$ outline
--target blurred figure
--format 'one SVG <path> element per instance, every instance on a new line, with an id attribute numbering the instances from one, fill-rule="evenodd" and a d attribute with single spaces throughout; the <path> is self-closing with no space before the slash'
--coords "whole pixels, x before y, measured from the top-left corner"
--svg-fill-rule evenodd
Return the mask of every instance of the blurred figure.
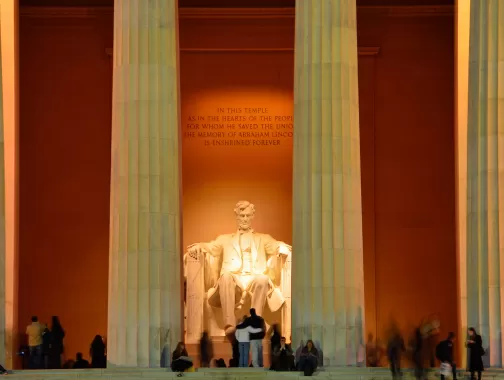
<path id="1" fill-rule="evenodd" d="M 239 365 L 240 356 L 239 349 L 239 343 L 236 337 L 234 332 L 234 334 L 230 334 L 226 336 L 228 340 L 231 344 L 232 352 L 232 357 L 229 361 L 229 367 L 234 368 L 238 367 Z"/>
<path id="2" fill-rule="evenodd" d="M 414 365 L 415 371 L 415 378 L 418 380 L 422 380 L 426 379 L 424 367 L 424 337 L 422 333 L 421 326 L 415 329 L 413 338 L 412 347 L 412 357 Z"/>
<path id="3" fill-rule="evenodd" d="M 366 354 L 367 366 L 370 367 L 378 367 L 380 363 L 381 359 L 381 351 L 378 346 L 374 339 L 373 333 L 372 335 L 371 332 L 368 336 L 368 340 L 366 344 Z"/>
<path id="4" fill-rule="evenodd" d="M 475 380 L 475 372 L 478 376 L 478 380 L 481 380 L 482 372 L 484 369 L 482 357 L 485 353 L 485 351 L 482 344 L 482 340 L 481 336 L 477 334 L 475 329 L 471 327 L 468 331 L 469 338 L 466 343 L 466 346 L 469 350 L 469 370 L 471 374 L 471 380 Z"/>
<path id="5" fill-rule="evenodd" d="M 83 359 L 83 354 L 79 352 L 79 353 L 76 354 L 76 359 L 74 363 L 73 364 L 73 369 L 86 369 L 90 367 L 89 363 L 87 360 Z"/>
<path id="6" fill-rule="evenodd" d="M 30 353 L 28 369 L 42 369 L 42 336 L 45 326 L 41 325 L 38 321 L 38 317 L 34 315 L 31 319 L 31 324 L 27 326 L 26 330 L 26 334 L 28 338 L 29 353 Z"/>
<path id="7" fill-rule="evenodd" d="M 213 345 L 209 337 L 208 332 L 204 331 L 201 338 L 200 343 L 200 366 L 204 368 L 206 368 L 210 367 L 210 364 L 213 358 Z"/>
<path id="8" fill-rule="evenodd" d="M 65 336 L 65 333 L 63 329 L 57 316 L 53 316 L 51 324 L 51 342 L 49 352 L 49 368 L 54 369 L 61 369 L 62 357 L 64 350 L 63 340 Z"/>
<path id="9" fill-rule="evenodd" d="M 276 346 L 274 351 L 272 364 L 272 368 L 276 371 L 291 371 L 294 367 L 294 357 L 293 352 L 291 346 L 286 343 L 286 337 L 281 337 L 280 341 L 280 345 Z"/>
<path id="10" fill-rule="evenodd" d="M 455 338 L 455 334 L 452 332 L 450 332 L 446 340 L 442 341 L 436 346 L 435 353 L 437 358 L 440 362 L 446 366 L 451 366 L 453 380 L 457 380 L 456 365 L 454 361 L 453 349 L 453 345 Z M 445 374 L 441 370 L 441 380 L 445 380 Z"/>
<path id="11" fill-rule="evenodd" d="M 434 314 L 426 318 L 423 324 L 422 329 L 422 333 L 424 337 L 424 357 L 429 360 L 430 369 L 436 367 L 436 356 L 435 351 L 437 346 L 439 342 L 440 326 L 440 322 L 438 317 Z"/>
<path id="12" fill-rule="evenodd" d="M 272 366 L 273 361 L 274 357 L 273 356 L 276 348 L 280 346 L 281 335 L 280 334 L 277 323 L 272 326 L 272 332 L 270 340 L 270 365 Z"/>
<path id="13" fill-rule="evenodd" d="M 96 335 L 91 344 L 90 348 L 91 368 L 106 368 L 106 347 L 104 342 L 102 336 Z"/>
<path id="14" fill-rule="evenodd" d="M 76 362 L 72 359 L 67 360 L 64 364 L 63 363 L 62 369 L 73 369 L 73 367 L 75 363 Z"/>
<path id="15" fill-rule="evenodd" d="M 317 368 L 318 364 L 318 350 L 316 349 L 312 340 L 308 340 L 301 352 L 299 361 L 298 366 L 298 370 L 302 371 L 305 376 L 312 376 Z"/>
<path id="16" fill-rule="evenodd" d="M 387 346 L 387 355 L 389 360 L 391 372 L 394 379 L 398 379 L 402 376 L 401 369 L 401 359 L 402 355 L 405 350 L 404 341 L 401 334 L 399 330 L 395 325 L 392 328 L 390 337 Z"/>

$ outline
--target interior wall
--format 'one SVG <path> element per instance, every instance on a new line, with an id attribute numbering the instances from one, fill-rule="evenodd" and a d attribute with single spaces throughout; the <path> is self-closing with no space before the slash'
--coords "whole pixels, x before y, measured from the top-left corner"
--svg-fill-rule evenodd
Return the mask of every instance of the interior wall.
<path id="1" fill-rule="evenodd" d="M 395 319 L 404 331 L 409 331 L 425 317 L 436 313 L 441 323 L 441 336 L 457 329 L 457 285 L 455 232 L 454 111 L 454 16 L 452 12 L 440 9 L 435 13 L 422 12 L 411 7 L 387 16 L 383 13 L 360 10 L 358 34 L 360 46 L 380 46 L 380 53 L 375 62 L 374 135 L 374 212 L 375 286 L 376 324 L 379 337 L 384 338 L 391 319 Z"/>
<path id="2" fill-rule="evenodd" d="M 104 49 L 112 47 L 112 18 L 110 13 L 104 16 L 87 16 L 71 11 L 62 16 L 48 12 L 41 14 L 21 12 L 20 33 L 20 113 L 20 166 L 19 321 L 21 341 L 26 341 L 24 333 L 32 315 L 37 315 L 42 322 L 48 323 L 52 315 L 58 315 L 66 332 L 65 343 L 65 356 L 72 359 L 79 350 L 87 357 L 90 343 L 96 334 L 106 334 L 107 326 L 108 250 L 109 196 L 110 166 L 112 65 Z"/>
<path id="3" fill-rule="evenodd" d="M 237 201 L 248 200 L 256 206 L 256 217 L 252 225 L 256 231 L 263 232 L 288 243 L 292 243 L 292 184 L 293 50 L 257 50 L 255 49 L 293 47 L 292 20 L 238 19 L 209 19 L 205 20 L 182 17 L 180 21 L 180 67 L 182 138 L 183 214 L 183 245 L 212 240 L 219 234 L 235 232 L 237 228 L 233 210 Z M 216 137 L 201 137 L 210 133 Z M 206 125 L 215 126 L 211 130 Z M 222 145 L 231 143 L 241 145 Z"/>

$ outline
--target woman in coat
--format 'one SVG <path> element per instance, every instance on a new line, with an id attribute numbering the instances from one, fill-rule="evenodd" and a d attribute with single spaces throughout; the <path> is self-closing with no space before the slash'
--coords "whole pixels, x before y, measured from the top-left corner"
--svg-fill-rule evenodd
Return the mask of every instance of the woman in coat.
<path id="1" fill-rule="evenodd" d="M 485 353 L 482 344 L 482 340 L 481 336 L 477 334 L 475 329 L 471 327 L 468 329 L 469 339 L 466 343 L 466 345 L 469 349 L 469 370 L 471 374 L 471 379 L 474 380 L 476 372 L 478 375 L 478 380 L 481 380 L 482 371 L 484 370 L 483 365 L 482 357 Z"/>

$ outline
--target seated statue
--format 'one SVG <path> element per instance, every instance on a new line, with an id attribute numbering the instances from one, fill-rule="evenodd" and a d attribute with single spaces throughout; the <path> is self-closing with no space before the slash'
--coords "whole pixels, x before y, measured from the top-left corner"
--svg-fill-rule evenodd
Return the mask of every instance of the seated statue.
<path id="1" fill-rule="evenodd" d="M 251 307 L 255 309 L 258 315 L 262 315 L 266 302 L 273 313 L 283 306 L 285 300 L 280 290 L 274 285 L 277 259 L 291 254 L 291 246 L 274 239 L 269 235 L 255 232 L 250 226 L 255 213 L 254 205 L 247 201 L 241 201 L 236 204 L 235 211 L 238 227 L 236 232 L 219 236 L 212 242 L 191 244 L 187 249 L 187 254 L 195 260 L 205 259 L 209 255 L 217 260 L 210 261 L 214 267 L 213 270 L 219 270 L 218 278 L 215 284 L 208 290 L 207 295 L 208 304 L 213 307 L 222 308 L 225 331 L 227 335 L 234 333 L 236 325 L 235 310 L 241 308 L 247 300 L 251 297 Z M 221 264 L 220 268 L 215 267 Z"/>

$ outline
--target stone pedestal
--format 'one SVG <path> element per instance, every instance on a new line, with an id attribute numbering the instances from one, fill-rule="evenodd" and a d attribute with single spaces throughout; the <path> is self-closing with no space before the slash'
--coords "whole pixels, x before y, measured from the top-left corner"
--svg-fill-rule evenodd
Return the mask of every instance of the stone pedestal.
<path id="1" fill-rule="evenodd" d="M 179 103 L 178 71 L 177 0 L 140 1 L 136 0 L 116 0 L 114 9 L 113 88 L 113 118 L 111 187 L 108 340 L 108 366 L 153 367 L 168 365 L 170 353 L 182 337 L 183 327 L 182 313 L 180 217 Z"/>
<path id="2" fill-rule="evenodd" d="M 484 346 L 488 350 L 487 365 L 502 367 L 503 359 L 502 334 L 504 326 L 504 293 L 502 289 L 504 282 L 504 62 L 504 10 L 500 1 L 462 0 L 459 8 L 458 69 L 468 71 L 468 83 L 459 83 L 458 94 L 459 111 L 458 116 L 458 195 L 459 251 L 461 310 L 463 328 L 474 327 L 482 335 Z M 469 33 L 461 34 L 464 26 L 469 29 Z M 463 19 L 471 25 L 460 25 Z M 460 110 L 466 111 L 465 116 Z"/>
<path id="3" fill-rule="evenodd" d="M 292 308 L 293 343 L 296 347 L 301 340 L 313 339 L 318 347 L 323 350 L 324 365 L 355 365 L 364 360 L 363 347 L 363 329 L 364 303 L 360 158 L 357 62 L 356 4 L 355 0 L 297 0 L 296 15 L 294 121 L 293 243 Z"/>

